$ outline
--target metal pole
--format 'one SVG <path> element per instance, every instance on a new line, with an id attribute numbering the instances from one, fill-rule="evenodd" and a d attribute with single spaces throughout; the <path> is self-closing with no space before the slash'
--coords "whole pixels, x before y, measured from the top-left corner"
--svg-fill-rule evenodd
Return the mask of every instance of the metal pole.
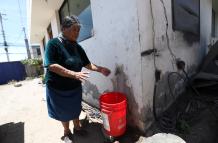
<path id="1" fill-rule="evenodd" d="M 29 47 L 29 43 L 26 35 L 25 28 L 23 26 L 24 35 L 24 39 L 26 47 L 28 59 L 31 59 L 31 56 Z"/>
<path id="2" fill-rule="evenodd" d="M 5 36 L 5 33 L 3 27 L 2 15 L 0 12 L 0 20 L 2 32 L 4 44 L 6 54 L 7 58 L 8 63 L 10 60 L 9 61 L 8 47 Z"/>

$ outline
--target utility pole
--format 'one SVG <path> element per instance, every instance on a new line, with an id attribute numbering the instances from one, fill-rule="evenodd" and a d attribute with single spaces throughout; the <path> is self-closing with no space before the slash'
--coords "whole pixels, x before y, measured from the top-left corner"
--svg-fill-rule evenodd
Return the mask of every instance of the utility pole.
<path id="1" fill-rule="evenodd" d="M 18 1 L 19 11 L 21 23 L 21 26 L 24 28 L 22 29 L 24 33 L 24 39 L 27 52 L 27 55 L 28 59 L 31 59 L 31 56 L 29 47 L 29 43 L 26 35 L 25 28 L 23 24 L 22 15 L 21 5 L 19 0 Z"/>
<path id="2" fill-rule="evenodd" d="M 31 59 L 31 56 L 29 47 L 29 43 L 26 35 L 25 28 L 26 27 L 23 27 L 24 37 L 25 44 L 27 52 L 28 59 Z"/>
<path id="3" fill-rule="evenodd" d="M 0 12 L 0 20 L 2 32 L 4 45 L 7 58 L 8 63 L 10 61 L 9 57 L 8 48 L 8 44 L 7 44 L 4 30 L 3 26 L 3 22 L 2 18 L 3 20 L 2 15 Z"/>

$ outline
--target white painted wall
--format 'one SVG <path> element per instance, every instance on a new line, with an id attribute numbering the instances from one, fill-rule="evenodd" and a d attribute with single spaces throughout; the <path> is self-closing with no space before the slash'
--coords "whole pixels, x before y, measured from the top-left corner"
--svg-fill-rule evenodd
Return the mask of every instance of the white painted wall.
<path id="1" fill-rule="evenodd" d="M 188 69 L 195 67 L 200 63 L 199 59 L 203 56 L 199 51 L 199 42 L 195 42 L 190 46 L 183 37 L 183 33 L 177 31 L 173 31 L 172 26 L 172 20 L 171 1 L 167 0 L 137 0 L 138 10 L 139 23 L 140 35 L 140 43 L 142 52 L 154 48 L 158 50 L 159 56 L 155 58 L 156 60 L 156 64 L 157 69 L 161 70 L 161 81 L 165 80 L 166 74 L 169 72 L 176 71 L 175 63 L 172 57 L 168 48 L 167 41 L 167 34 L 169 38 L 169 47 L 177 58 L 180 58 L 186 62 Z M 139 124 L 141 129 L 148 129 L 153 121 L 153 116 L 152 109 L 154 90 L 155 81 L 155 77 L 154 58 L 152 54 L 150 55 L 142 57 L 142 69 L 143 89 L 141 101 L 143 106 L 141 114 L 141 120 L 145 124 Z M 163 87 L 162 93 L 156 93 L 162 95 L 165 91 Z M 168 23 L 168 29 L 166 24 Z M 166 87 L 166 82 L 164 84 Z"/>
<path id="2" fill-rule="evenodd" d="M 40 50 L 42 58 L 44 59 L 45 52 L 44 49 L 43 42 L 41 40 L 40 45 Z"/>
<path id="3" fill-rule="evenodd" d="M 171 1 L 167 0 L 152 0 L 153 11 L 154 15 L 155 35 L 155 48 L 157 48 L 159 52 L 160 56 L 156 58 L 157 62 L 157 67 L 162 70 L 163 75 L 164 74 L 168 71 L 172 71 L 176 70 L 175 62 L 173 57 L 170 53 L 170 52 L 169 48 L 171 49 L 173 54 L 178 58 L 184 60 L 187 66 L 187 67 L 191 67 L 192 65 L 196 65 L 196 67 L 199 63 L 199 57 L 201 56 L 199 52 L 199 42 L 194 42 L 190 44 L 183 38 L 184 34 L 181 32 L 177 31 L 173 31 L 172 26 L 172 18 Z M 169 38 L 169 47 L 167 45 L 167 34 Z M 168 29 L 166 25 L 166 24 L 168 23 Z"/>
<path id="4" fill-rule="evenodd" d="M 161 76 L 160 83 L 158 83 L 158 86 L 163 86 L 162 91 L 157 93 L 159 97 L 160 96 L 167 92 L 166 85 L 166 74 L 173 71 L 177 71 L 173 57 L 170 53 L 170 48 L 172 52 L 176 57 L 181 59 L 185 61 L 186 65 L 186 70 L 190 72 L 190 74 L 194 72 L 199 64 L 200 64 L 205 54 L 206 46 L 209 42 L 210 37 L 211 21 L 211 12 L 212 8 L 211 1 L 201 1 L 201 9 L 200 7 L 201 15 L 201 38 L 199 38 L 203 41 L 200 45 L 200 41 L 189 44 L 183 37 L 183 33 L 178 31 L 173 31 L 172 26 L 172 16 L 171 1 L 167 0 L 137 0 L 140 33 L 140 43 L 142 51 L 145 51 L 149 49 L 156 48 L 158 51 L 159 56 L 155 58 L 156 60 L 156 64 L 157 69 L 161 70 Z M 142 120 L 145 124 L 144 125 L 144 129 L 148 129 L 153 119 L 152 112 L 152 107 L 153 95 L 155 80 L 154 73 L 155 75 L 154 60 L 153 55 L 142 56 L 142 67 L 143 89 L 141 101 L 143 101 L 143 106 L 146 111 L 141 113 Z M 169 48 L 167 42 L 167 34 L 169 39 Z M 138 125 L 143 125 L 142 123 Z M 168 24 L 168 29 L 167 26 L 167 22 Z M 164 83 L 164 85 L 160 84 Z M 143 129 L 143 127 L 139 128 Z"/>
<path id="5" fill-rule="evenodd" d="M 154 63 L 153 56 L 152 54 L 150 55 L 141 57 L 141 66 L 142 72 L 141 70 L 142 86 L 142 94 L 140 98 L 139 96 L 141 107 L 140 116 L 138 116 L 139 121 L 137 122 L 137 126 L 142 130 L 148 129 L 150 126 L 153 120 L 152 106 L 153 100 L 154 85 L 155 81 L 154 73 L 155 69 L 154 68 Z M 138 9 L 137 13 L 138 17 L 138 26 L 140 33 L 139 32 L 138 37 L 140 44 L 140 52 L 155 48 L 154 45 L 155 40 L 153 37 L 155 33 L 153 31 L 153 26 L 152 13 L 150 5 L 151 0 L 137 0 L 137 5 Z"/>
<path id="6" fill-rule="evenodd" d="M 53 37 L 57 37 L 59 35 L 60 31 L 60 23 L 59 19 L 58 12 L 56 9 L 52 17 L 51 18 L 51 22 L 50 20 L 52 31 Z M 40 41 L 40 49 L 43 60 L 44 58 L 45 52 L 44 50 L 46 46 L 46 44 L 44 48 L 42 38 Z M 43 35 L 44 35 L 45 39 L 45 43 L 47 43 L 49 41 L 49 37 L 47 31 L 47 27 L 45 27 L 44 30 L 45 31 Z M 46 71 L 46 69 L 44 69 L 44 74 Z"/>
<path id="7" fill-rule="evenodd" d="M 51 25 L 53 36 L 53 37 L 57 37 L 59 35 L 60 31 L 60 24 L 58 11 L 56 11 L 52 17 L 51 20 Z"/>
<path id="8" fill-rule="evenodd" d="M 135 117 L 139 117 L 140 109 L 143 107 L 141 97 L 142 99 L 142 90 L 141 67 L 141 62 L 138 27 L 137 8 L 136 2 L 131 0 L 122 0 L 116 1 L 116 5 L 113 1 L 97 0 L 91 0 L 91 4 L 93 20 L 94 36 L 91 38 L 80 43 L 86 51 L 88 56 L 93 63 L 110 68 L 112 72 L 109 78 L 99 74 L 93 72 L 91 75 L 90 81 L 93 86 L 97 86 L 97 93 L 102 93 L 105 91 L 110 91 L 117 90 L 126 93 L 129 100 L 129 105 L 131 112 Z M 84 95 L 84 99 L 89 101 L 94 105 L 98 105 L 98 99 L 100 95 L 94 95 L 92 90 L 88 94 Z M 130 121 L 137 122 L 138 119 L 131 116 L 127 119 Z M 123 72 L 116 75 L 115 70 L 118 66 Z"/>
<path id="9" fill-rule="evenodd" d="M 176 71 L 176 67 L 168 48 L 166 32 L 169 38 L 169 46 L 176 57 L 180 58 L 186 62 L 186 70 L 193 72 L 195 68 L 199 65 L 205 53 L 205 49 L 210 39 L 211 31 L 211 11 L 212 5 L 211 0 L 201 0 L 201 42 L 195 42 L 190 45 L 183 37 L 183 33 L 172 30 L 172 22 L 171 1 L 167 0 L 154 0 L 139 0 L 135 1 L 129 0 L 119 0 L 114 3 L 114 1 L 96 0 L 91 0 L 91 4 L 93 21 L 93 29 L 94 33 L 92 37 L 80 43 L 86 51 L 89 58 L 93 63 L 110 68 L 113 71 L 109 77 L 105 77 L 99 73 L 92 72 L 89 81 L 85 83 L 83 99 L 93 105 L 98 106 L 98 99 L 101 94 L 106 91 L 112 91 L 116 90 L 125 93 L 128 99 L 129 115 L 128 113 L 127 120 L 133 125 L 144 131 L 149 128 L 153 120 L 152 108 L 153 96 L 155 82 L 154 71 L 154 59 L 152 55 L 141 57 L 141 52 L 149 49 L 156 48 L 160 56 L 155 58 L 157 68 L 161 70 L 161 80 L 163 80 L 167 72 Z M 51 19 L 53 35 L 57 36 L 59 32 L 58 18 L 56 13 Z M 169 28 L 166 27 L 166 16 L 167 17 Z M 46 32 L 46 42 L 48 36 Z"/>

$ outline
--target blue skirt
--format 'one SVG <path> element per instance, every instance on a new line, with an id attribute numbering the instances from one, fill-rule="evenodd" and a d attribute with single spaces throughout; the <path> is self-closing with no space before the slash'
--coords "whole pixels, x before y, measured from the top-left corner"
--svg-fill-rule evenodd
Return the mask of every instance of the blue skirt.
<path id="1" fill-rule="evenodd" d="M 82 88 L 81 86 L 77 88 L 72 90 L 64 91 L 58 90 L 48 86 L 46 86 L 46 98 L 48 111 L 48 115 L 52 118 L 60 121 L 65 122 L 75 119 L 78 119 L 82 108 L 81 104 L 82 98 Z"/>

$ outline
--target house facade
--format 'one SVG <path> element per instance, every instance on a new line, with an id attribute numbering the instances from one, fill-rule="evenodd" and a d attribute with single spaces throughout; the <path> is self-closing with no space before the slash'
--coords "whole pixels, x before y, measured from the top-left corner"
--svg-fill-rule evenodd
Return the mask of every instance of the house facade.
<path id="1" fill-rule="evenodd" d="M 105 66 L 111 69 L 112 73 L 109 77 L 105 77 L 97 73 L 92 72 L 88 81 L 83 84 L 83 99 L 92 105 L 98 107 L 99 105 L 99 98 L 102 93 L 110 91 L 119 91 L 126 94 L 128 101 L 128 109 L 127 120 L 129 124 L 140 129 L 142 131 L 148 130 L 154 120 L 153 113 L 153 97 L 156 96 L 162 97 L 169 94 L 169 85 L 167 85 L 168 77 L 169 73 L 177 71 L 176 60 L 183 60 L 186 64 L 185 69 L 190 75 L 194 74 L 202 61 L 208 49 L 208 45 L 215 41 L 218 34 L 218 3 L 214 0 L 118 0 L 112 0 L 108 1 L 104 0 L 29 0 L 27 7 L 30 20 L 28 23 L 29 31 L 29 37 L 31 44 L 40 44 L 41 53 L 43 58 L 45 46 L 48 40 L 60 34 L 60 24 L 64 16 L 73 14 L 78 16 L 83 26 L 78 40 L 79 44 L 83 47 L 91 61 L 95 64 Z M 171 87 L 176 94 L 181 93 L 184 86 L 180 79 L 174 79 Z"/>
<path id="2" fill-rule="evenodd" d="M 31 45 L 30 52 L 31 50 L 30 54 L 31 52 L 31 57 L 34 58 L 43 58 L 41 56 L 41 52 L 40 45 Z"/>

